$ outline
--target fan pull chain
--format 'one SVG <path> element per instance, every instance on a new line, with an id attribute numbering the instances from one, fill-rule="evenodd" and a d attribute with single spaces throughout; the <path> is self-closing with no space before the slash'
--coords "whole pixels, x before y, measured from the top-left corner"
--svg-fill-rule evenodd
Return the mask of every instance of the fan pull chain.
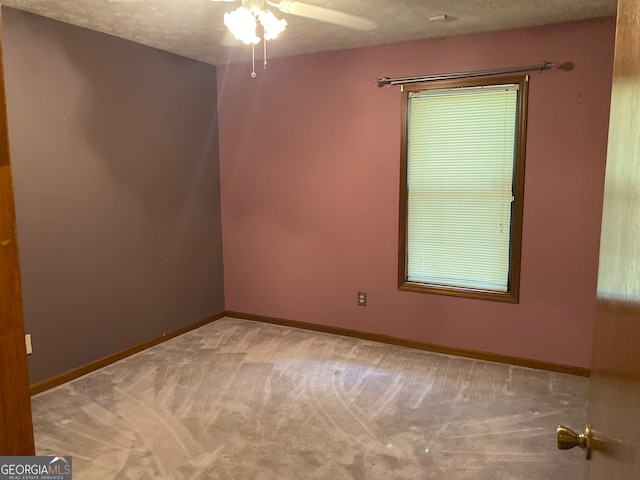
<path id="1" fill-rule="evenodd" d="M 255 45 L 256 44 L 252 43 L 252 69 L 251 78 L 256 78 L 257 76 L 256 72 L 255 71 Z"/>
<path id="2" fill-rule="evenodd" d="M 268 68 L 267 67 L 267 41 L 265 37 L 266 33 L 266 28 L 263 27 L 263 53 L 264 69 Z"/>

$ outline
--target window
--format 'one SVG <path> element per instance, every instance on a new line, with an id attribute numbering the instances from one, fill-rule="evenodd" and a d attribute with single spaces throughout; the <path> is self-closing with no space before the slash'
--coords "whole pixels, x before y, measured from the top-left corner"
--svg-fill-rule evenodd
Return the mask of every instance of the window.
<path id="1" fill-rule="evenodd" d="M 399 289 L 511 302 L 518 302 L 524 178 L 524 167 L 528 76 L 517 76 L 487 79 L 470 79 L 431 82 L 404 86 L 402 106 L 402 128 L 399 269 Z"/>

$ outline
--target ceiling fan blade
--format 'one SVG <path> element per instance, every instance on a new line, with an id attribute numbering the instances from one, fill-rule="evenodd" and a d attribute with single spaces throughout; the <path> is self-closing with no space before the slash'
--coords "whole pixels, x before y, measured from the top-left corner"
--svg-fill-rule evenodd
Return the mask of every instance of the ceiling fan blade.
<path id="1" fill-rule="evenodd" d="M 267 0 L 267 3 L 283 12 L 341 26 L 353 29 L 367 31 L 375 29 L 378 25 L 373 21 L 363 17 L 348 13 L 324 7 L 309 4 L 297 1 L 282 1 L 278 3 L 273 3 Z"/>

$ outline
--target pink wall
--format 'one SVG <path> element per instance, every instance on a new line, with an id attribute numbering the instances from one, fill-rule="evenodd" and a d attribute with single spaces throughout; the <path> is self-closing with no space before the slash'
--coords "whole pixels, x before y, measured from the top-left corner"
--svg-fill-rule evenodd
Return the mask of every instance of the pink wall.
<path id="1" fill-rule="evenodd" d="M 267 69 L 251 80 L 249 64 L 240 64 L 218 69 L 219 120 L 225 296 L 225 309 L 377 333 L 455 347 L 583 367 L 590 367 L 603 179 L 604 172 L 615 23 L 609 18 L 528 29 L 441 39 L 272 60 Z M 379 88 L 373 84 L 376 77 L 419 75 L 535 64 L 545 61 L 574 61 L 574 71 L 531 74 L 520 304 L 509 304 L 399 291 L 396 286 L 400 131 L 400 88 Z M 356 291 L 368 291 L 368 307 L 356 306 Z"/>

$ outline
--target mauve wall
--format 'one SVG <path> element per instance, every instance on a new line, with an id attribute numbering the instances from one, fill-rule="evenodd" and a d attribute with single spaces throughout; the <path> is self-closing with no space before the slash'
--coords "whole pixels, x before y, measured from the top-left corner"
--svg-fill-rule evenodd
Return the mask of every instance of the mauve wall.
<path id="1" fill-rule="evenodd" d="M 31 382 L 36 382 L 209 317 L 224 310 L 220 221 L 215 68 L 133 43 L 4 7 L 2 16 L 6 69 L 6 82 L 24 299 L 26 331 L 33 335 L 34 354 L 30 357 Z"/>
<path id="2" fill-rule="evenodd" d="M 599 235 L 615 25 L 611 18 L 549 26 L 272 60 L 256 79 L 249 78 L 250 66 L 243 64 L 218 69 L 219 126 L 226 309 L 230 310 L 365 331 L 445 345 L 581 367 L 590 367 L 595 301 Z M 546 60 L 576 62 L 574 71 L 531 74 L 520 304 L 509 304 L 397 291 L 397 249 L 400 128 L 400 88 L 378 88 L 372 81 L 381 76 L 408 76 L 536 64 Z M 356 307 L 356 291 L 368 291 L 368 307 Z"/>

